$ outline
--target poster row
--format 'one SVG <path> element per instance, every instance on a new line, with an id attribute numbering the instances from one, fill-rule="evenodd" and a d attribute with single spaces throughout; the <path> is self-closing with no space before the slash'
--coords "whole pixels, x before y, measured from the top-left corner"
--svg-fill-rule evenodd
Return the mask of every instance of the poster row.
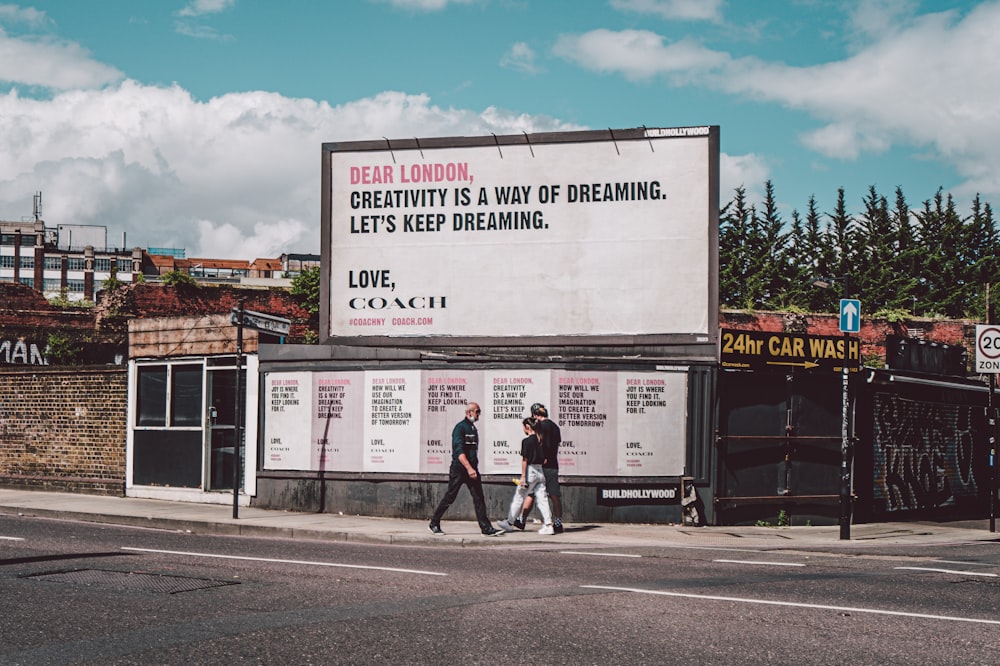
<path id="1" fill-rule="evenodd" d="M 479 465 L 481 473 L 520 475 L 520 446 L 524 435 L 522 424 L 534 402 L 544 403 L 563 433 L 558 465 L 563 476 L 682 476 L 686 437 L 687 376 L 685 372 L 598 372 L 492 369 L 488 370 L 414 370 L 322 372 L 271 372 L 264 375 L 261 388 L 264 405 L 264 470 L 414 473 L 447 473 L 451 462 L 451 431 L 464 417 L 465 404 L 473 401 L 481 405 Z"/>

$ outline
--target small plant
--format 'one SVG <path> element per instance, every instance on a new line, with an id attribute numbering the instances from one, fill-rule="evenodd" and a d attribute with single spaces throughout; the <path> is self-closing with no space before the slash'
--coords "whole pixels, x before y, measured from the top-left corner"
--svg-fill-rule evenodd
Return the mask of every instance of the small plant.
<path id="1" fill-rule="evenodd" d="M 76 340 L 64 333 L 58 332 L 53 332 L 48 337 L 45 353 L 46 358 L 51 365 L 71 365 L 76 362 L 81 352 L 81 347 Z"/>
<path id="2" fill-rule="evenodd" d="M 198 285 L 197 281 L 188 274 L 178 270 L 170 271 L 162 275 L 162 281 L 165 285 L 181 287 L 197 287 Z"/>
<path id="3" fill-rule="evenodd" d="M 777 527 L 786 527 L 790 525 L 790 517 L 784 509 L 779 511 L 777 522 Z"/>

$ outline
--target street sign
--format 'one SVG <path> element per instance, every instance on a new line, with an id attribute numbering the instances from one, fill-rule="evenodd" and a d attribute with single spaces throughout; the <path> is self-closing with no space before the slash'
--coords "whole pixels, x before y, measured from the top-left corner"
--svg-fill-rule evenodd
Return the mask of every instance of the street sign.
<path id="1" fill-rule="evenodd" d="M 722 329 L 720 339 L 720 365 L 727 369 L 788 371 L 797 370 L 841 372 L 845 364 L 851 372 L 860 367 L 860 339 L 841 336 L 824 336 L 727 329 Z"/>
<path id="2" fill-rule="evenodd" d="M 290 332 L 291 321 L 288 319 L 248 310 L 243 310 L 243 317 L 242 326 L 279 336 L 287 336 Z M 239 309 L 233 308 L 231 316 L 231 322 L 236 325 L 240 325 L 239 316 Z"/>
<path id="3" fill-rule="evenodd" d="M 1000 325 L 976 325 L 976 372 L 985 374 L 994 373 L 1000 373 Z"/>
<path id="4" fill-rule="evenodd" d="M 846 333 L 858 333 L 860 330 L 860 300 L 856 299 L 840 299 L 840 324 L 839 331 Z"/>

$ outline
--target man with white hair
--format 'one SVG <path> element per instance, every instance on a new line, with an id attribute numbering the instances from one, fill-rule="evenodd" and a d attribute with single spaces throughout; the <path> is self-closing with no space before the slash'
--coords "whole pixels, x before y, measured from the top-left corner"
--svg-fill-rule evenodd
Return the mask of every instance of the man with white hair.
<path id="1" fill-rule="evenodd" d="M 434 535 L 444 535 L 440 522 L 444 514 L 455 500 L 462 486 L 467 486 L 472 496 L 475 511 L 480 528 L 484 536 L 500 536 L 505 532 L 493 526 L 488 516 L 482 485 L 478 470 L 478 431 L 475 424 L 481 413 L 480 406 L 473 401 L 466 405 L 464 418 L 453 428 L 452 439 L 453 456 L 449 472 L 449 482 L 447 490 L 430 520 L 429 529 Z"/>

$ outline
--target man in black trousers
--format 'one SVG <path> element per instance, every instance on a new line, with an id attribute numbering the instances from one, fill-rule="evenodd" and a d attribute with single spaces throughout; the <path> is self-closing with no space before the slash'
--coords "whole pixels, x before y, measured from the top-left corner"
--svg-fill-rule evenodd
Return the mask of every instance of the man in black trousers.
<path id="1" fill-rule="evenodd" d="M 449 484 L 445 494 L 434 513 L 429 525 L 430 531 L 436 535 L 444 535 L 440 522 L 444 514 L 455 500 L 462 485 L 466 485 L 471 493 L 478 522 L 483 535 L 488 536 L 500 536 L 505 532 L 494 527 L 489 519 L 478 469 L 478 431 L 475 425 L 481 412 L 478 403 L 470 402 L 465 407 L 465 418 L 454 427 L 452 435 L 452 444 L 453 454 L 449 474 Z"/>

